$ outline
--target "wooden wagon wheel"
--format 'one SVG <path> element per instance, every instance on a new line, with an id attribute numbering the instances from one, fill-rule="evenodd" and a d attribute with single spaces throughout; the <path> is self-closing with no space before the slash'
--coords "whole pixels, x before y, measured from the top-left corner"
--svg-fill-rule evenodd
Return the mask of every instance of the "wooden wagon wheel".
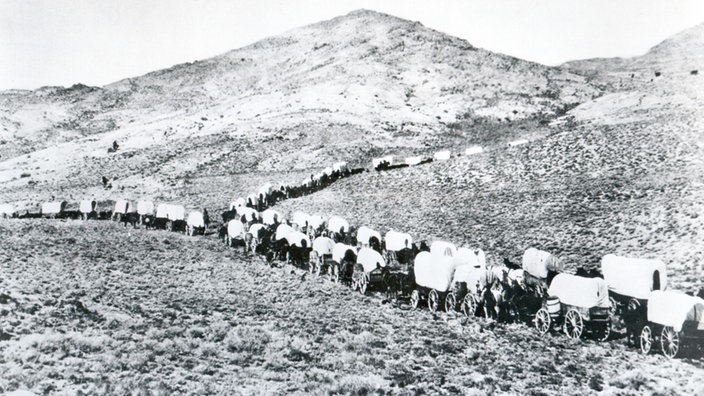
<path id="1" fill-rule="evenodd" d="M 428 305 L 429 309 L 433 312 L 437 311 L 439 308 L 440 303 L 439 301 L 440 299 L 438 294 L 436 290 L 435 291 L 434 289 L 430 291 L 428 298 Z"/>
<path id="2" fill-rule="evenodd" d="M 579 339 L 583 333 L 584 325 L 583 320 L 580 314 L 575 310 L 571 309 L 566 313 L 564 320 L 564 330 L 566 335 L 573 339 Z"/>
<path id="3" fill-rule="evenodd" d="M 470 294 L 466 294 L 463 300 L 461 308 L 464 315 L 468 317 L 472 317 L 476 315 L 477 308 L 478 304 L 474 297 Z"/>
<path id="4" fill-rule="evenodd" d="M 640 349 L 643 354 L 647 354 L 651 352 L 653 341 L 654 342 L 652 329 L 647 324 L 641 329 L 639 339 Z"/>
<path id="5" fill-rule="evenodd" d="M 670 326 L 665 326 L 662 330 L 660 340 L 661 345 L 661 349 L 664 355 L 669 358 L 675 358 L 679 350 L 680 344 L 680 338 L 678 332 L 674 330 L 674 328 Z"/>
<path id="6" fill-rule="evenodd" d="M 552 320 L 549 313 L 546 308 L 540 308 L 535 315 L 534 323 L 536 328 L 539 332 L 542 335 L 546 334 L 550 329 L 552 324 Z"/>
<path id="7" fill-rule="evenodd" d="M 366 275 L 363 275 L 359 277 L 358 285 L 359 289 L 359 291 L 362 295 L 366 294 L 366 292 L 368 288 L 368 281 Z"/>
<path id="8" fill-rule="evenodd" d="M 410 301 L 412 308 L 418 308 L 420 303 L 420 292 L 416 289 L 414 289 L 411 294 Z"/>
<path id="9" fill-rule="evenodd" d="M 454 312 L 456 309 L 457 300 L 453 292 L 451 292 L 446 296 L 445 301 L 445 311 L 448 312 Z"/>

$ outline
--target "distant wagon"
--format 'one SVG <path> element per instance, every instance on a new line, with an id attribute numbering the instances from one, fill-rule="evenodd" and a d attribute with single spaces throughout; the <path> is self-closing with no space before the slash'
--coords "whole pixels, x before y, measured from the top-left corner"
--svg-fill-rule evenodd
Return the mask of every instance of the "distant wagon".
<path id="1" fill-rule="evenodd" d="M 327 229 L 331 232 L 338 235 L 340 237 L 345 234 L 349 232 L 350 228 L 349 223 L 346 219 L 338 216 L 331 216 L 327 223 Z"/>
<path id="2" fill-rule="evenodd" d="M 96 206 L 97 208 L 97 202 L 94 200 L 82 200 L 79 205 L 79 210 L 83 219 L 86 220 L 97 217 Z"/>
<path id="3" fill-rule="evenodd" d="M 361 226 L 357 231 L 357 236 L 356 238 L 358 243 L 363 247 L 369 247 L 373 237 L 375 238 L 377 243 L 380 243 L 382 239 L 381 234 L 377 231 L 370 228 L 366 226 Z"/>
<path id="4" fill-rule="evenodd" d="M 603 279 L 582 277 L 569 274 L 558 274 L 552 281 L 548 290 L 548 297 L 545 301 L 544 305 L 535 315 L 535 326 L 542 335 L 554 329 L 562 329 L 567 336 L 574 339 L 580 338 L 587 333 L 591 333 L 596 340 L 605 341 L 609 337 L 611 330 L 611 324 L 608 286 Z"/>
<path id="5" fill-rule="evenodd" d="M 356 264 L 358 251 L 356 247 L 337 242 L 333 247 L 331 260 L 329 263 L 329 268 L 332 280 L 335 282 L 352 283 L 354 265 Z"/>
<path id="6" fill-rule="evenodd" d="M 653 291 L 649 297 L 647 309 L 647 322 L 642 326 L 639 336 L 640 350 L 646 354 L 651 352 L 653 344 L 659 343 L 661 352 L 668 358 L 676 358 L 682 350 L 688 347 L 701 347 L 704 343 L 704 299 L 673 291 Z"/>
<path id="7" fill-rule="evenodd" d="M 433 157 L 435 161 L 442 161 L 449 160 L 451 156 L 451 152 L 448 150 L 444 150 L 442 151 L 436 152 Z"/>
<path id="8" fill-rule="evenodd" d="M 465 155 L 471 155 L 478 154 L 483 152 L 483 148 L 480 146 L 472 146 L 465 149 Z"/>
<path id="9" fill-rule="evenodd" d="M 154 214 L 155 207 L 153 201 L 144 200 L 140 200 L 137 204 L 137 212 L 139 216 L 139 223 L 144 225 L 147 218 L 151 218 Z"/>
<path id="10" fill-rule="evenodd" d="M 357 258 L 357 262 L 353 270 L 353 288 L 363 294 L 371 287 L 376 288 L 381 286 L 385 287 L 388 281 L 388 270 L 386 267 L 386 261 L 380 253 L 368 247 L 360 248 Z"/>
<path id="11" fill-rule="evenodd" d="M 121 221 L 122 217 L 126 215 L 131 205 L 130 205 L 129 201 L 123 199 L 119 199 L 121 200 L 116 201 L 113 211 L 112 219 L 116 221 Z"/>
<path id="12" fill-rule="evenodd" d="M 431 243 L 430 249 L 430 253 L 434 255 L 439 255 L 451 257 L 454 257 L 457 251 L 457 249 L 455 245 L 451 243 L 446 241 L 437 240 Z"/>
<path id="13" fill-rule="evenodd" d="M 5 218 L 9 218 L 14 216 L 15 211 L 13 205 L 9 204 L 0 204 L 0 217 Z"/>
<path id="14" fill-rule="evenodd" d="M 652 291 L 667 289 L 667 274 L 665 265 L 661 260 L 632 258 L 624 257 L 608 254 L 601 259 L 601 268 L 604 279 L 608 285 L 610 290 L 612 314 L 622 316 L 628 326 L 646 316 L 648 299 Z"/>
<path id="15" fill-rule="evenodd" d="M 526 139 L 517 139 L 519 140 L 515 140 L 508 143 L 508 147 L 515 147 L 527 144 L 530 142 Z"/>
<path id="16" fill-rule="evenodd" d="M 451 283 L 447 293 L 444 298 L 444 307 L 447 312 L 455 311 L 459 308 L 466 316 L 471 317 L 475 316 L 483 305 L 484 298 L 483 293 L 493 282 L 494 277 L 492 273 L 486 269 L 468 260 L 468 257 L 454 257 L 453 262 L 455 269 Z"/>
<path id="17" fill-rule="evenodd" d="M 268 225 L 272 225 L 276 223 L 281 223 L 283 219 L 282 214 L 279 212 L 275 210 L 271 209 L 265 209 L 261 214 L 263 224 Z"/>
<path id="18" fill-rule="evenodd" d="M 432 311 L 437 311 L 445 299 L 450 290 L 457 265 L 453 257 L 441 253 L 421 252 L 416 255 L 414 262 L 414 273 L 416 286 L 411 295 L 411 306 L 417 309 L 422 301 L 427 301 L 428 308 Z"/>
<path id="19" fill-rule="evenodd" d="M 206 227 L 203 213 L 199 211 L 193 211 L 188 214 L 186 225 L 186 231 L 187 235 L 192 236 L 197 234 L 204 235 Z"/>
<path id="20" fill-rule="evenodd" d="M 63 201 L 54 201 L 50 202 L 46 202 L 42 204 L 41 209 L 41 213 L 43 217 L 48 218 L 56 218 L 61 217 L 62 213 L 63 213 L 67 206 L 67 202 Z"/>
<path id="21" fill-rule="evenodd" d="M 320 275 L 323 273 L 327 273 L 331 280 L 335 280 L 337 273 L 336 268 L 331 265 L 333 251 L 335 243 L 331 238 L 325 237 L 316 237 L 312 243 L 312 250 L 309 261 L 309 269 L 312 274 Z"/>

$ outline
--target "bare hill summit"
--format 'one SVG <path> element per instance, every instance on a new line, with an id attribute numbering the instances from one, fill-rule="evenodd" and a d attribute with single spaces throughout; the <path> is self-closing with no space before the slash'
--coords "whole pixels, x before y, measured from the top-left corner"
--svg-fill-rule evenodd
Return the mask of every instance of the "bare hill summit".
<path id="1" fill-rule="evenodd" d="M 508 140 L 514 125 L 540 125 L 601 94 L 580 75 L 472 47 L 470 43 L 412 22 L 376 12 L 364 10 L 294 30 L 209 59 L 179 65 L 101 87 L 74 86 L 69 88 L 47 87 L 32 91 L 7 91 L 0 94 L 0 161 L 0 183 L 17 191 L 28 185 L 74 190 L 97 184 L 103 175 L 123 181 L 120 185 L 162 189 L 185 177 L 224 176 L 251 171 L 284 171 L 317 167 L 336 157 L 360 162 L 391 147 L 417 153 L 464 142 L 491 144 Z M 121 146 L 116 154 L 106 153 L 114 140 Z"/>

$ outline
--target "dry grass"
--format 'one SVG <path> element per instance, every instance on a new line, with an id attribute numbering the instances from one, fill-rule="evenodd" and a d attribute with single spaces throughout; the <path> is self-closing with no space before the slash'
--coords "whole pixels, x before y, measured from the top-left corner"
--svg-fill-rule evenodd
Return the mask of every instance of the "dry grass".
<path id="1" fill-rule="evenodd" d="M 3 330 L 11 338 L 0 342 L 0 392 L 26 387 L 40 394 L 144 394 L 471 394 L 513 393 L 534 394 L 595 393 L 598 389 L 613 394 L 652 392 L 695 395 L 704 391 L 695 379 L 701 377 L 702 361 L 686 359 L 669 362 L 661 356 L 642 357 L 619 342 L 603 345 L 588 341 L 575 342 L 559 335 L 540 338 L 532 329 L 519 325 L 504 326 L 443 314 L 408 310 L 407 306 L 394 307 L 375 296 L 363 297 L 344 287 L 306 276 L 291 267 L 270 268 L 258 257 L 243 258 L 211 237 L 190 238 L 168 232 L 125 229 L 111 222 L 1 220 L 3 252 L 0 258 L 2 304 Z"/>

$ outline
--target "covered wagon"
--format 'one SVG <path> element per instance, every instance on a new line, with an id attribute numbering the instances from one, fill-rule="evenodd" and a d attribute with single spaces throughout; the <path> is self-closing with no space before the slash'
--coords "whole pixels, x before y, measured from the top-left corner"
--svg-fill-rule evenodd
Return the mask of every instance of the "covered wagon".
<path id="1" fill-rule="evenodd" d="M 558 274 L 553 279 L 548 290 L 548 296 L 542 308 L 536 313 L 534 324 L 540 333 L 544 334 L 553 329 L 562 329 L 569 338 L 577 339 L 590 332 L 596 340 L 604 341 L 609 337 L 611 330 L 611 324 L 608 286 L 602 278 L 590 278 L 567 274 Z"/>
<path id="2" fill-rule="evenodd" d="M 115 206 L 114 206 L 112 218 L 116 221 L 120 221 L 124 215 L 126 215 L 130 209 L 131 203 L 124 199 L 120 199 L 115 202 Z"/>
<path id="3" fill-rule="evenodd" d="M 269 225 L 280 223 L 284 220 L 281 213 L 275 210 L 271 209 L 266 209 L 261 213 L 262 221 L 264 224 Z"/>
<path id="4" fill-rule="evenodd" d="M 193 211 L 188 214 L 186 225 L 186 231 L 187 235 L 192 236 L 197 234 L 204 235 L 206 227 L 203 213 L 199 211 Z"/>
<path id="5" fill-rule="evenodd" d="M 227 227 L 227 231 L 226 244 L 231 247 L 237 241 L 244 243 L 245 233 L 244 227 L 242 222 L 238 219 L 233 219 L 228 222 Z"/>
<path id="6" fill-rule="evenodd" d="M 349 232 L 350 228 L 349 223 L 346 219 L 338 216 L 331 216 L 328 221 L 327 226 L 328 230 L 334 233 L 342 234 Z"/>
<path id="7" fill-rule="evenodd" d="M 331 272 L 333 273 L 333 281 L 341 282 L 347 284 L 351 284 L 354 266 L 356 264 L 358 249 L 356 247 L 342 243 L 335 243 L 332 252 L 332 259 L 330 263 Z"/>
<path id="8" fill-rule="evenodd" d="M 299 267 L 302 267 L 309 262 L 309 255 L 311 248 L 311 241 L 307 235 L 294 229 L 286 233 L 285 238 L 289 246 L 289 261 L 293 264 Z"/>
<path id="9" fill-rule="evenodd" d="M 13 205 L 9 204 L 0 204 L 0 217 L 4 218 L 8 218 L 13 217 L 13 216 L 15 212 Z"/>
<path id="10" fill-rule="evenodd" d="M 387 256 L 387 261 L 389 264 L 394 263 L 401 265 L 407 265 L 412 264 L 413 258 L 412 248 L 413 240 L 412 236 L 409 234 L 391 230 L 386 233 L 384 239 Z"/>
<path id="11" fill-rule="evenodd" d="M 95 200 L 85 199 L 80 202 L 79 206 L 79 210 L 83 219 L 87 220 L 90 218 L 97 218 L 97 213 L 96 211 L 97 203 Z"/>
<path id="12" fill-rule="evenodd" d="M 356 238 L 358 243 L 363 247 L 370 247 L 372 240 L 373 241 L 372 237 L 376 239 L 376 244 L 377 249 L 375 250 L 380 250 L 380 244 L 382 239 L 381 234 L 377 231 L 370 228 L 366 226 L 361 226 L 357 231 L 357 236 Z M 375 246 L 371 246 L 373 248 Z"/>
<path id="13" fill-rule="evenodd" d="M 61 217 L 63 213 L 67 206 L 67 202 L 63 201 L 53 201 L 49 202 L 46 202 L 41 205 L 41 213 L 43 217 L 48 218 L 54 218 Z"/>
<path id="14" fill-rule="evenodd" d="M 309 269 L 312 274 L 320 275 L 323 273 L 327 273 L 333 279 L 334 275 L 333 273 L 334 269 L 330 267 L 330 263 L 332 260 L 332 255 L 335 242 L 330 238 L 321 236 L 314 239 L 312 243 L 312 249 L 309 261 Z"/>
<path id="15" fill-rule="evenodd" d="M 454 257 L 452 261 L 455 267 L 455 270 L 451 281 L 451 285 L 445 297 L 445 302 L 444 307 L 447 312 L 455 311 L 459 308 L 466 316 L 470 317 L 475 316 L 483 305 L 484 296 L 483 295 L 484 291 L 494 283 L 494 274 L 486 269 L 467 262 L 463 257 Z"/>
<path id="16" fill-rule="evenodd" d="M 231 202 L 229 209 L 232 210 L 241 207 L 245 207 L 247 203 L 247 201 L 243 198 L 240 197 Z"/>
<path id="17" fill-rule="evenodd" d="M 524 253 L 522 260 L 522 268 L 524 271 L 524 279 L 526 287 L 529 291 L 539 297 L 545 297 L 548 288 L 554 276 L 563 270 L 563 266 L 562 261 L 551 253 L 534 248 L 529 248 Z"/>
<path id="18" fill-rule="evenodd" d="M 608 254 L 601 259 L 601 269 L 604 279 L 608 285 L 610 293 L 610 299 L 612 314 L 622 317 L 628 326 L 632 327 L 640 321 L 644 320 L 646 315 L 648 299 L 653 290 L 665 290 L 667 286 L 667 276 L 665 263 L 660 260 L 624 257 Z"/>
<path id="19" fill-rule="evenodd" d="M 384 287 L 385 289 L 388 273 L 386 266 L 386 261 L 380 253 L 368 247 L 364 247 L 359 250 L 357 257 L 357 262 L 354 267 L 352 276 L 353 284 L 353 288 L 363 294 L 371 287 L 374 288 Z"/>
<path id="20" fill-rule="evenodd" d="M 245 233 L 245 251 L 251 250 L 252 253 L 256 253 L 258 247 L 270 234 L 270 232 L 266 225 L 260 223 L 256 223 L 251 225 Z"/>
<path id="21" fill-rule="evenodd" d="M 457 265 L 453 257 L 442 254 L 434 254 L 430 252 L 419 252 L 414 261 L 415 288 L 411 295 L 411 303 L 412 307 L 416 308 L 420 306 L 421 301 L 426 301 L 430 310 L 437 311 L 445 299 L 450 290 Z"/>
<path id="22" fill-rule="evenodd" d="M 444 150 L 442 151 L 436 152 L 433 157 L 434 157 L 434 160 L 438 161 L 442 161 L 449 160 L 451 155 L 451 152 L 448 150 Z"/>
<path id="23" fill-rule="evenodd" d="M 462 264 L 470 265 L 475 268 L 479 268 L 486 269 L 486 257 L 484 251 L 481 249 L 471 249 L 464 247 L 457 249 L 455 256 Z"/>
<path id="24" fill-rule="evenodd" d="M 155 207 L 153 201 L 147 200 L 140 200 L 137 204 L 137 212 L 139 216 L 139 224 L 143 224 L 154 216 Z"/>
<path id="25" fill-rule="evenodd" d="M 437 240 L 431 243 L 430 249 L 430 253 L 436 255 L 442 255 L 450 257 L 454 257 L 457 251 L 457 249 L 455 245 L 451 243 L 446 241 Z"/>
<path id="26" fill-rule="evenodd" d="M 654 291 L 649 295 L 647 310 L 647 321 L 640 330 L 639 336 L 640 350 L 646 354 L 651 352 L 653 345 L 659 344 L 661 352 L 668 358 L 676 358 L 684 348 L 691 347 L 701 348 L 704 343 L 704 299 L 674 291 Z"/>

